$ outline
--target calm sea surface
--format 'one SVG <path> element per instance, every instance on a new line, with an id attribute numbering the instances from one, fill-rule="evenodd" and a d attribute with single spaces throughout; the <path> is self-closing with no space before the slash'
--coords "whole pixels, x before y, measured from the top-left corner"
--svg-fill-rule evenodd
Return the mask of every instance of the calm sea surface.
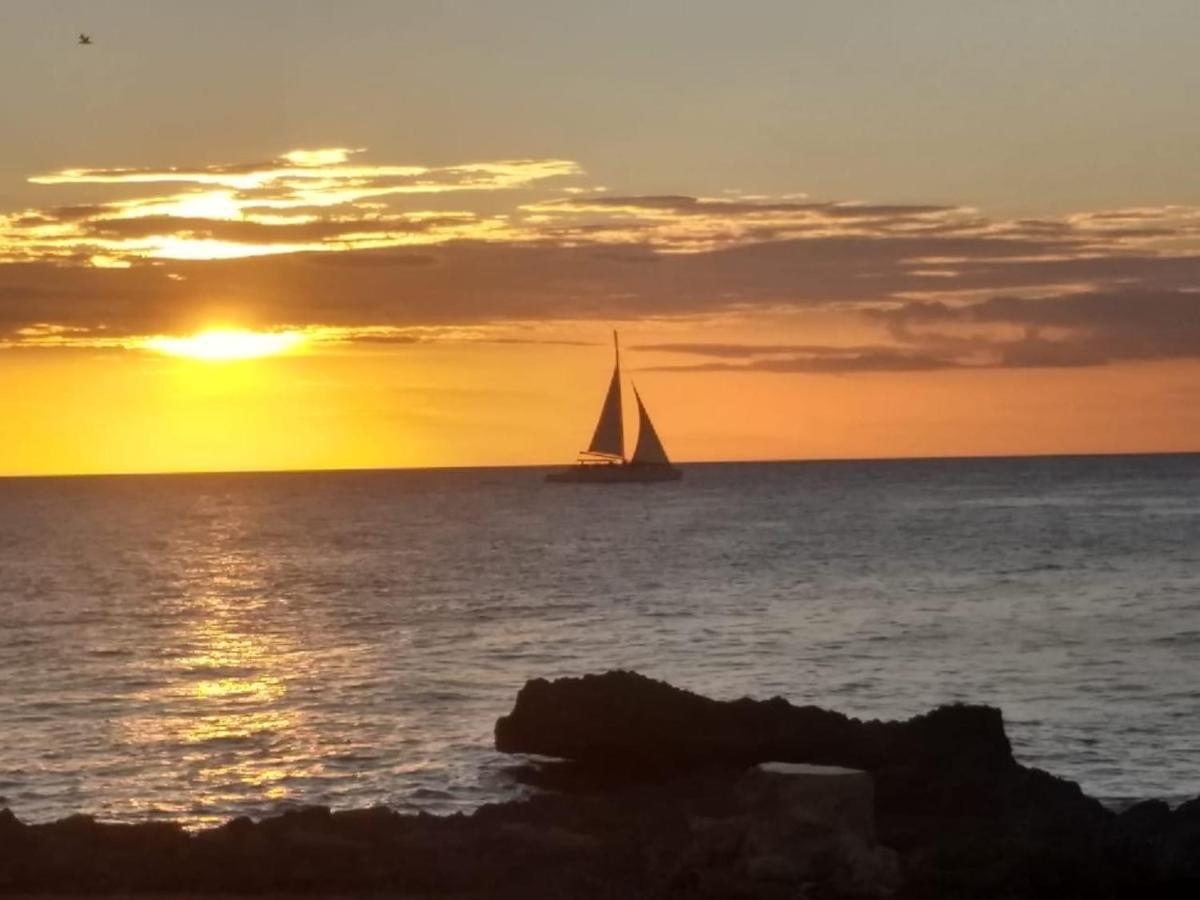
<path id="1" fill-rule="evenodd" d="M 951 699 L 1002 706 L 1019 759 L 1073 779 L 1105 800 L 1200 795 L 1200 456 L 690 466 L 681 485 L 547 486 L 536 469 L 0 480 L 0 796 L 22 819 L 45 820 L 83 811 L 114 820 L 175 816 L 196 824 L 238 814 L 260 815 L 301 803 L 450 811 L 513 795 L 490 731 L 525 679 L 629 667 L 717 697 L 781 695 L 867 717 L 905 717 Z"/>

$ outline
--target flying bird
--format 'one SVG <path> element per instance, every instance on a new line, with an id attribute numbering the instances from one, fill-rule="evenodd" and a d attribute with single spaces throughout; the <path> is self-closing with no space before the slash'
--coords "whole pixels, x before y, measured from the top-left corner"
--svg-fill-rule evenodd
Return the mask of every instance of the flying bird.
<path id="1" fill-rule="evenodd" d="M 78 44 L 83 45 L 92 45 L 92 39 L 89 34 L 83 33 L 79 33 Z"/>

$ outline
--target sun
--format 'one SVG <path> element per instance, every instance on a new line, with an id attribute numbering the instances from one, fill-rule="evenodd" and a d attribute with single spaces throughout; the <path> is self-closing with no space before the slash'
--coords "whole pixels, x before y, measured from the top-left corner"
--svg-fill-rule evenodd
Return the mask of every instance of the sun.
<path id="1" fill-rule="evenodd" d="M 193 335 L 184 337 L 159 336 L 146 339 L 141 346 L 152 351 L 168 355 L 214 362 L 250 359 L 281 354 L 293 349 L 305 342 L 304 334 L 296 331 L 264 332 L 230 329 L 208 329 Z"/>

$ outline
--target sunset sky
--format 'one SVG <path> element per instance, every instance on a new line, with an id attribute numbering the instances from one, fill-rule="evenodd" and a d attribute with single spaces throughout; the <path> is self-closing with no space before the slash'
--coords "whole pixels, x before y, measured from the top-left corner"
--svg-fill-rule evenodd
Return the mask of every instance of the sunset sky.
<path id="1" fill-rule="evenodd" d="M 568 463 L 587 441 L 609 377 L 612 328 L 620 329 L 625 367 L 652 411 L 668 451 L 679 461 L 1200 450 L 1200 17 L 1194 0 L 1029 0 L 532 2 L 220 0 L 4 0 L 0 7 L 0 474 Z"/>

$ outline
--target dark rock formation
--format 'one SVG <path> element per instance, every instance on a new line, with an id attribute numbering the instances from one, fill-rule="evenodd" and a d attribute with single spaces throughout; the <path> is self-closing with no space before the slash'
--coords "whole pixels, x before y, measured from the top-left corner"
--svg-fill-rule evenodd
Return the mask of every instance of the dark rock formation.
<path id="1" fill-rule="evenodd" d="M 23 825 L 6 810 L 0 812 L 0 895 L 38 893 L 76 894 L 185 893 L 253 894 L 304 893 L 381 893 L 404 897 L 451 895 L 457 899 L 638 896 L 643 874 L 630 860 L 633 849 L 612 814 L 589 812 L 593 804 L 544 797 L 534 803 L 485 808 L 470 816 L 400 815 L 383 808 L 341 812 L 315 806 L 256 822 L 243 818 L 192 835 L 175 825 L 113 825 L 78 816 L 43 825 Z"/>
<path id="2" fill-rule="evenodd" d="M 519 693 L 513 711 L 495 723 L 496 748 L 503 752 L 533 754 L 569 760 L 572 765 L 548 776 L 562 787 L 574 781 L 607 784 L 658 778 L 683 771 L 721 767 L 740 770 L 759 762 L 774 761 L 847 766 L 871 772 L 876 777 L 879 807 L 905 813 L 992 814 L 998 809 L 1020 810 L 1032 802 L 1044 813 L 1060 809 L 1069 816 L 1102 817 L 1101 805 L 1083 796 L 1076 785 L 1016 764 L 999 709 L 958 704 L 941 707 L 906 721 L 866 722 L 815 707 L 795 707 L 783 699 L 716 701 L 628 671 L 599 675 L 527 682 Z"/>
<path id="3" fill-rule="evenodd" d="M 743 766 L 769 760 L 844 765 L 867 769 L 905 765 L 936 766 L 961 764 L 992 769 L 1011 768 L 1014 764 L 1000 711 L 990 707 L 961 705 L 943 707 L 905 722 L 864 722 L 813 706 L 795 707 L 783 699 L 716 701 L 631 672 L 616 672 L 555 680 L 532 679 L 520 690 L 513 711 L 496 722 L 496 749 L 510 753 L 529 753 L 574 760 L 588 765 L 633 772 L 642 769 L 676 771 L 682 768 L 715 764 Z"/>
<path id="4" fill-rule="evenodd" d="M 192 834 L 173 824 L 110 825 L 81 816 L 30 826 L 0 808 L 0 894 L 44 894 L 384 894 L 403 897 L 506 898 L 774 898 L 895 897 L 1015 900 L 1022 898 L 1200 898 L 1200 797 L 1175 809 L 1153 800 L 1116 815 L 1067 782 L 1014 761 L 998 710 L 954 705 L 902 722 L 862 722 L 816 708 L 796 708 L 782 700 L 716 702 L 628 672 L 586 678 L 529 682 L 512 712 L 496 725 L 500 749 L 557 756 L 566 762 L 529 769 L 565 788 L 524 801 L 486 806 L 469 816 L 401 815 L 383 808 L 342 812 L 314 807 L 255 822 L 243 818 Z M 827 803 L 797 783 L 772 787 L 771 778 L 798 774 L 795 767 L 769 767 L 747 776 L 747 767 L 765 760 L 858 768 L 870 772 L 874 790 L 874 822 L 869 824 L 859 787 L 833 790 Z"/>
<path id="5" fill-rule="evenodd" d="M 496 723 L 496 745 L 499 750 L 556 757 L 569 762 L 526 771 L 526 780 L 581 791 L 605 789 L 633 781 L 662 779 L 667 773 L 743 767 L 770 760 L 856 767 L 870 772 L 875 778 L 877 824 L 881 843 L 901 852 L 902 897 L 1009 898 L 1200 897 L 1200 798 L 1173 811 L 1160 802 L 1140 806 L 1117 818 L 1070 782 L 1015 762 L 999 709 L 952 704 L 902 722 L 865 722 L 814 707 L 795 707 L 782 699 L 717 702 L 626 671 L 608 674 L 526 683 L 512 712 Z"/>

